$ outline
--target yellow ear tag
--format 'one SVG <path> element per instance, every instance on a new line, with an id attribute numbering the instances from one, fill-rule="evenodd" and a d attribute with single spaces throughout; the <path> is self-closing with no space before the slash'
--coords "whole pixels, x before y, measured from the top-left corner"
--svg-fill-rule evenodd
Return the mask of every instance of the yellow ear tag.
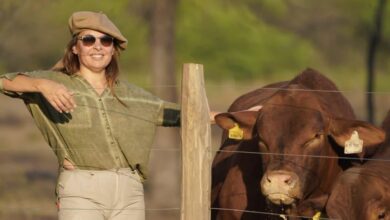
<path id="1" fill-rule="evenodd" d="M 279 217 L 280 217 L 284 220 L 288 220 L 287 219 L 286 215 L 282 214 L 280 214 Z"/>
<path id="2" fill-rule="evenodd" d="M 229 138 L 231 139 L 242 140 L 243 138 L 243 131 L 239 126 L 237 123 L 235 123 L 233 128 L 229 129 Z"/>
<path id="3" fill-rule="evenodd" d="M 345 142 L 344 153 L 346 154 L 350 154 L 361 153 L 363 150 L 363 140 L 360 139 L 357 131 L 353 131 L 353 132 L 350 139 Z"/>
<path id="4" fill-rule="evenodd" d="M 317 212 L 312 218 L 312 220 L 320 220 L 321 214 L 321 212 Z"/>

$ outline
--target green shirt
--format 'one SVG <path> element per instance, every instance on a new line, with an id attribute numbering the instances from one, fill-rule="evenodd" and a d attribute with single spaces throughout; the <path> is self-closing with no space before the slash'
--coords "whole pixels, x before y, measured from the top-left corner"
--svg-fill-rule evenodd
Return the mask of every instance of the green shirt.
<path id="1" fill-rule="evenodd" d="M 124 168 L 129 167 L 137 170 L 146 179 L 150 149 L 155 135 L 156 126 L 175 126 L 179 124 L 180 117 L 178 105 L 164 101 L 137 86 L 118 80 L 115 84 L 114 89 L 115 93 L 126 106 L 120 103 L 111 93 L 108 88 L 99 96 L 89 83 L 83 78 L 77 75 L 71 76 L 59 72 L 49 71 L 36 71 L 27 73 L 11 73 L 0 75 L 0 79 L 5 78 L 11 80 L 19 74 L 26 75 L 32 77 L 49 79 L 61 83 L 74 93 L 73 97 L 77 106 L 72 113 L 60 113 L 55 110 L 40 93 L 17 93 L 5 91 L 0 80 L 0 92 L 13 97 L 22 98 L 45 139 L 56 155 L 61 167 L 65 158 L 81 169 L 90 169 L 94 170 Z"/>

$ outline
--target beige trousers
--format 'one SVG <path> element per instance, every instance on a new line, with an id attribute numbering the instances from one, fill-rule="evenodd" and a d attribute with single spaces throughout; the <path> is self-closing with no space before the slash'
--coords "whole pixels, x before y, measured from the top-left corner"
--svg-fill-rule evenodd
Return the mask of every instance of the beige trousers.
<path id="1" fill-rule="evenodd" d="M 145 210 L 143 186 L 141 182 L 140 177 L 136 172 L 129 169 L 107 170 L 103 171 L 77 170 L 63 170 L 60 174 L 57 187 L 58 202 L 59 212 L 58 211 L 59 220 L 145 220 Z"/>

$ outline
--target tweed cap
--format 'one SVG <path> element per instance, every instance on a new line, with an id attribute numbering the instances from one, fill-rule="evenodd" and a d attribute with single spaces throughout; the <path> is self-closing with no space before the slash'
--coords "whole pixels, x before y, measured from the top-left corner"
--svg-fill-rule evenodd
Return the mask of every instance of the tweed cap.
<path id="1" fill-rule="evenodd" d="M 124 50 L 127 46 L 127 39 L 123 36 L 119 30 L 114 24 L 104 13 L 100 12 L 82 11 L 74 12 L 69 19 L 69 29 L 72 35 L 78 34 L 84 30 L 90 29 L 104 33 L 109 35 L 115 38 L 118 42 L 121 49 Z"/>

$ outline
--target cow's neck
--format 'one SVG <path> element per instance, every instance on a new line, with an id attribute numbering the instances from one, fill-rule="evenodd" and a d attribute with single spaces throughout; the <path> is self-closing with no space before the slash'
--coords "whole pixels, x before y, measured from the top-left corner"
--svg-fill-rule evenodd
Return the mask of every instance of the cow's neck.
<path id="1" fill-rule="evenodd" d="M 323 169 L 320 171 L 321 175 L 319 179 L 320 181 L 318 187 L 305 199 L 299 205 L 298 209 L 300 213 L 306 215 L 310 214 L 314 214 L 319 211 L 324 211 L 326 203 L 332 187 L 334 181 L 342 170 L 342 169 L 338 163 L 336 152 L 332 151 L 327 154 L 330 158 L 326 158 L 320 159 L 324 162 L 319 166 Z"/>

